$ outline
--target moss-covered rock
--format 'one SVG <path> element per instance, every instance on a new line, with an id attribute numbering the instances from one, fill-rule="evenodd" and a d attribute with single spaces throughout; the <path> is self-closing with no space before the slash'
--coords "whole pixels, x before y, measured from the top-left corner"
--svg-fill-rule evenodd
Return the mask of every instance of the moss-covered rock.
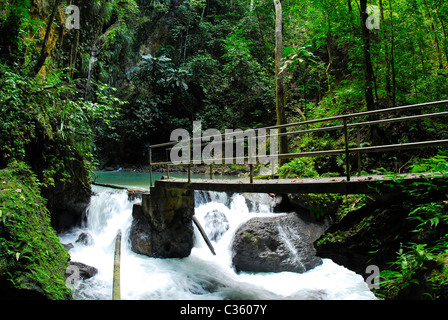
<path id="1" fill-rule="evenodd" d="M 41 195 L 37 180 L 29 167 L 22 163 L 14 162 L 5 169 L 0 171 L 0 284 L 0 298 L 13 298 L 72 299 L 71 291 L 66 285 L 64 273 L 69 259 L 69 255 L 60 242 L 55 231 L 51 226 L 50 214 Z"/>

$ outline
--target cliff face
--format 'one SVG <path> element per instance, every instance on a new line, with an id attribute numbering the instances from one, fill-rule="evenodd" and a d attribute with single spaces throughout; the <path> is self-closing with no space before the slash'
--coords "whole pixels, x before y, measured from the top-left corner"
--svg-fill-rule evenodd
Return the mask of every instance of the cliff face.
<path id="1" fill-rule="evenodd" d="M 78 99 L 75 87 L 62 70 L 68 67 L 71 53 L 71 41 L 76 30 L 66 28 L 65 24 L 66 18 L 65 7 L 61 1 L 40 0 L 8 2 L 0 0 L 0 60 L 1 98 L 3 102 L 1 112 L 0 147 L 0 168 L 4 168 L 12 159 L 26 162 L 41 183 L 41 195 L 47 200 L 46 204 L 51 213 L 53 226 L 59 231 L 66 229 L 80 222 L 83 213 L 90 199 L 90 182 L 88 165 L 85 159 L 85 150 L 78 146 L 80 139 L 72 131 L 83 131 L 74 125 L 70 130 L 62 130 L 70 126 L 68 116 L 72 116 L 67 105 Z M 46 57 L 37 75 L 32 76 L 41 57 Z"/>

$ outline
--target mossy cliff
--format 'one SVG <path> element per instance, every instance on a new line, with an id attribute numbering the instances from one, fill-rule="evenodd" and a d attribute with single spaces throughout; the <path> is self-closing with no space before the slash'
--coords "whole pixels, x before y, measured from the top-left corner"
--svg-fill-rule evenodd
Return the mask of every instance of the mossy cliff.
<path id="1" fill-rule="evenodd" d="M 40 193 L 39 185 L 36 178 L 28 166 L 22 163 L 14 162 L 5 169 L 0 170 L 0 299 L 71 299 L 71 290 L 66 286 L 64 274 L 69 259 L 69 255 L 60 242 L 50 222 L 50 214 Z"/>

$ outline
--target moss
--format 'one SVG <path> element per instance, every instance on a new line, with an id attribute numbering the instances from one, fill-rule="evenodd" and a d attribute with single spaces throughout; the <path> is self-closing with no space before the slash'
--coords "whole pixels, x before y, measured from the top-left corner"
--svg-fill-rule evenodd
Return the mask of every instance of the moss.
<path id="1" fill-rule="evenodd" d="M 40 193 L 38 181 L 26 164 L 14 162 L 0 172 L 0 281 L 7 282 L 11 289 L 25 291 L 31 290 L 48 299 L 71 299 L 71 292 L 65 282 L 65 271 L 69 257 L 68 253 L 63 247 L 50 223 L 50 214 Z"/>

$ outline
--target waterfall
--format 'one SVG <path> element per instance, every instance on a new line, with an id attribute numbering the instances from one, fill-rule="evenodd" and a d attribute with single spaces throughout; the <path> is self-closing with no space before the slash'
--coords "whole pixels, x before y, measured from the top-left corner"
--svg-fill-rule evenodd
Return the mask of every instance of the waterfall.
<path id="1" fill-rule="evenodd" d="M 91 76 L 91 72 L 94 64 L 98 59 L 97 57 L 99 53 L 99 51 L 96 45 L 94 44 L 91 51 L 91 54 L 88 67 L 88 72 L 85 90 L 85 99 L 87 100 L 89 88 L 90 86 Z"/>
<path id="2" fill-rule="evenodd" d="M 118 230 L 122 229 L 121 278 L 121 299 L 162 299 L 166 300 L 227 299 L 374 299 L 374 295 L 368 289 L 361 276 L 327 259 L 319 266 L 302 274 L 290 272 L 272 273 L 236 273 L 232 265 L 232 254 L 231 247 L 234 233 L 241 224 L 253 217 L 268 216 L 274 215 L 272 198 L 268 195 L 247 195 L 210 192 L 195 192 L 195 215 L 211 239 L 217 255 L 213 256 L 195 227 L 195 244 L 189 257 L 181 259 L 156 259 L 137 254 L 131 251 L 129 232 L 132 221 L 132 208 L 135 201 L 129 201 L 125 191 L 109 191 L 99 188 L 91 200 L 87 213 L 87 223 L 82 227 L 60 235 L 60 241 L 65 244 L 70 242 L 75 246 L 70 250 L 71 260 L 84 263 L 98 269 L 98 274 L 91 279 L 80 281 L 74 291 L 74 298 L 79 299 L 111 299 L 113 266 L 114 240 Z M 90 246 L 76 243 L 77 236 L 88 231 L 94 240 Z M 282 227 L 285 241 L 292 236 L 287 227 Z"/>

